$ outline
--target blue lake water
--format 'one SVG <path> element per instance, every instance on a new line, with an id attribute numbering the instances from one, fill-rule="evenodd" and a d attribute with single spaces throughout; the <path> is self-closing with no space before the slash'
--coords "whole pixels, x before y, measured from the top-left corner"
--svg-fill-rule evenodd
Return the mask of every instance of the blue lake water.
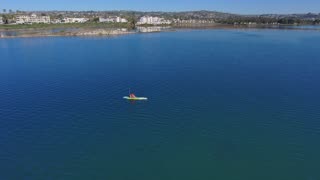
<path id="1" fill-rule="evenodd" d="M 282 25 L 284 26 L 280 26 L 279 28 L 288 29 L 296 29 L 311 30 L 320 30 L 320 25 Z"/>
<path id="2" fill-rule="evenodd" d="M 319 31 L 285 30 L 201 30 L 140 34 L 108 38 L 80 37 L 30 38 L 0 39 L 0 179 L 60 179 L 169 180 L 205 180 L 220 179 L 229 180 L 270 179 L 307 180 L 320 179 L 320 37 Z M 142 102 L 129 102 L 121 98 L 128 94 L 128 88 L 138 96 L 146 96 L 150 100 Z"/>

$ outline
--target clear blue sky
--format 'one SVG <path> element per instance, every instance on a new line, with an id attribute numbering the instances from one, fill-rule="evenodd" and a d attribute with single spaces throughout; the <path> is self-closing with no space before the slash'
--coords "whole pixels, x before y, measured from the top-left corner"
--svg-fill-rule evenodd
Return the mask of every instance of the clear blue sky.
<path id="1" fill-rule="evenodd" d="M 320 0 L 152 0 L 154 1 L 148 0 L 50 0 L 0 0 L 0 9 L 27 10 L 130 10 L 153 11 L 173 11 L 196 10 L 212 10 L 235 13 L 246 14 L 277 13 L 308 13 L 306 12 L 320 13 Z"/>

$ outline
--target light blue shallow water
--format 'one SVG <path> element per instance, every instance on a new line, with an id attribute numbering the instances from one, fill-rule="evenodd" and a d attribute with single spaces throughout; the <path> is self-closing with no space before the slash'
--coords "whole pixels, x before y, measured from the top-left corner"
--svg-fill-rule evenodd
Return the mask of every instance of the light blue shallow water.
<path id="1" fill-rule="evenodd" d="M 316 31 L 272 30 L 199 30 L 195 31 L 168 32 L 149 34 L 140 34 L 109 38 L 77 38 L 73 37 L 0 39 L 0 179 L 137 179 L 141 180 L 188 179 L 219 179 L 234 180 L 263 179 L 313 180 L 320 179 L 319 167 L 320 157 L 320 33 Z M 128 93 L 129 86 L 137 95 L 149 97 L 149 101 L 131 103 L 121 98 Z"/>

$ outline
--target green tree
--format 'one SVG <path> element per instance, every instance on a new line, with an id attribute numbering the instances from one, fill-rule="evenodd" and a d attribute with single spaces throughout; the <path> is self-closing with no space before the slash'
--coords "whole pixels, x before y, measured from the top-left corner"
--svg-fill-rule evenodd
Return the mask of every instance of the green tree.
<path id="1" fill-rule="evenodd" d="M 56 17 L 61 20 L 63 19 L 63 15 L 61 14 L 60 14 Z"/>
<path id="2" fill-rule="evenodd" d="M 3 17 L 3 20 L 4 24 L 8 24 L 9 22 L 8 17 L 5 15 L 1 16 Z"/>
<path id="3" fill-rule="evenodd" d="M 134 16 L 130 16 L 127 18 L 128 22 L 128 28 L 131 29 L 135 29 L 137 21 L 137 20 Z"/>
<path id="4" fill-rule="evenodd" d="M 96 17 L 95 18 L 94 17 L 92 21 L 96 23 L 100 22 L 99 21 L 99 19 L 100 18 Z"/>

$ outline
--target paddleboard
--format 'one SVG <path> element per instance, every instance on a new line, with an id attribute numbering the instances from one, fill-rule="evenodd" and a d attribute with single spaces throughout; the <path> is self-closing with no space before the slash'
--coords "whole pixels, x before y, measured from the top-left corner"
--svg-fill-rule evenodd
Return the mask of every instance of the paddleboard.
<path id="1" fill-rule="evenodd" d="M 127 96 L 125 96 L 122 98 L 129 100 L 146 100 L 149 98 L 143 97 L 137 97 L 131 98 Z"/>

